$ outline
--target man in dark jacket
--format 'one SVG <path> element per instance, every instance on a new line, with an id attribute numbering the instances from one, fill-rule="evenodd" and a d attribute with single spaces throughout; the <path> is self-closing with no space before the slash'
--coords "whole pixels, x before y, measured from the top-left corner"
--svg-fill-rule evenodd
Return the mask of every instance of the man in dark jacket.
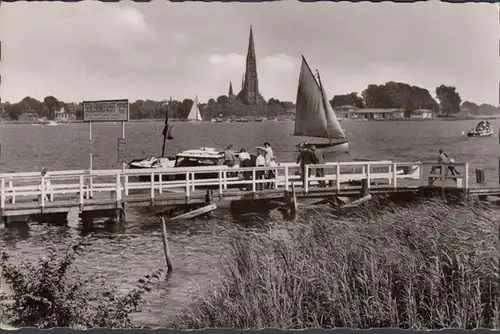
<path id="1" fill-rule="evenodd" d="M 315 164 L 316 163 L 316 159 L 314 154 L 310 148 L 306 146 L 302 151 L 299 156 L 297 162 L 298 163 L 300 163 L 301 171 L 301 178 L 304 186 L 305 188 L 305 165 Z M 311 175 L 311 171 L 309 168 L 308 175 L 309 176 Z"/>
<path id="2" fill-rule="evenodd" d="M 313 145 L 312 144 L 311 149 L 314 155 L 316 161 L 315 164 L 324 164 L 326 163 L 326 159 L 323 150 L 319 150 Z M 324 169 L 325 168 L 316 168 L 316 176 L 319 177 L 323 177 L 325 176 Z M 326 187 L 326 183 L 323 179 L 319 181 L 319 186 L 322 187 Z"/>

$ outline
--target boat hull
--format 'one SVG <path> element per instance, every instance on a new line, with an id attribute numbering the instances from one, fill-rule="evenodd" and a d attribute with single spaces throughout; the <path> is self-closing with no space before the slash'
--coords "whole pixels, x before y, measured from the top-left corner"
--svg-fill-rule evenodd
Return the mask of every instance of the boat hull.
<path id="1" fill-rule="evenodd" d="M 488 137 L 493 135 L 493 132 L 481 132 L 471 131 L 473 132 L 468 132 L 467 135 L 469 137 Z"/>

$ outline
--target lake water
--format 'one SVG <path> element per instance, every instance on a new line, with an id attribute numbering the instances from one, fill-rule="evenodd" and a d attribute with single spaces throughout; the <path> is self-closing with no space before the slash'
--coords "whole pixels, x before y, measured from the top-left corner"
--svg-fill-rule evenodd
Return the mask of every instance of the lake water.
<path id="1" fill-rule="evenodd" d="M 396 161 L 435 161 L 438 149 L 442 148 L 458 162 L 471 162 L 471 175 L 475 168 L 484 168 L 488 183 L 498 184 L 498 159 L 500 146 L 496 135 L 488 138 L 470 139 L 461 134 L 478 123 L 474 121 L 361 122 L 345 120 L 341 124 L 349 137 L 352 158 L 389 159 Z M 236 222 L 225 212 L 219 210 L 210 221 L 202 219 L 169 225 L 168 230 L 174 270 L 173 276 L 168 283 L 159 283 L 148 297 L 144 312 L 133 316 L 138 325 L 158 327 L 163 325 L 216 277 L 215 272 L 217 261 L 223 253 L 225 242 L 236 230 L 248 233 L 263 233 L 263 226 L 246 226 Z M 121 134 L 121 124 L 93 124 L 93 143 L 89 142 L 88 124 L 68 124 L 54 127 L 25 125 L 0 125 L 0 141 L 1 145 L 0 168 L 2 172 L 39 170 L 43 167 L 51 170 L 88 168 L 89 153 L 93 153 L 93 168 L 117 168 L 117 139 Z M 104 274 L 122 290 L 130 289 L 137 279 L 159 268 L 165 268 L 159 221 L 146 210 L 128 211 L 126 223 L 114 225 L 96 225 L 92 247 L 86 251 L 79 263 L 79 268 L 88 273 Z M 223 148 L 230 143 L 239 148 L 252 149 L 266 141 L 271 142 L 276 156 L 282 161 L 290 161 L 295 157 L 294 147 L 300 138 L 291 137 L 294 122 L 266 122 L 262 123 L 205 123 L 201 124 L 175 123 L 173 132 L 174 140 L 168 142 L 167 155 L 174 154 L 181 150 L 199 147 L 214 147 Z M 62 246 L 84 234 L 78 224 L 65 227 L 34 224 L 15 224 L 0 230 L 0 249 L 5 249 L 17 259 L 35 260 L 42 253 L 48 240 Z M 161 155 L 163 122 L 134 122 L 126 125 L 127 159 Z M 500 121 L 492 120 L 494 129 L 500 128 Z"/>

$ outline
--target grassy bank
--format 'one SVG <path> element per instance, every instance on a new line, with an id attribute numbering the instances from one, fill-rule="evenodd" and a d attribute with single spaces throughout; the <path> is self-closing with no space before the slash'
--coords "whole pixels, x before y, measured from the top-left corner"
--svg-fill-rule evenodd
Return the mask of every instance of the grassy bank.
<path id="1" fill-rule="evenodd" d="M 183 328 L 227 327 L 242 328 L 278 327 L 294 329 L 312 327 L 350 327 L 354 328 L 391 327 L 430 329 L 456 327 L 469 329 L 479 327 L 500 328 L 498 262 L 498 221 L 490 210 L 479 210 L 469 206 L 451 208 L 436 202 L 429 202 L 410 209 L 385 208 L 382 215 L 365 213 L 350 221 L 340 221 L 334 216 L 322 213 L 313 220 L 285 233 L 259 237 L 237 236 L 231 244 L 230 251 L 221 263 L 220 278 L 215 286 L 177 319 L 173 326 Z"/>

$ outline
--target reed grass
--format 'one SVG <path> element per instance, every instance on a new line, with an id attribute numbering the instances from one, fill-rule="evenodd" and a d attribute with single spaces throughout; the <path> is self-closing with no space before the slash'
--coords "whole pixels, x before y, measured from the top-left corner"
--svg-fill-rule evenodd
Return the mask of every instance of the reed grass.
<path id="1" fill-rule="evenodd" d="M 348 327 L 352 328 L 395 327 L 410 329 L 473 328 L 500 328 L 498 220 L 490 209 L 480 209 L 467 205 L 452 208 L 437 201 L 431 201 L 409 208 L 389 206 L 376 213 L 368 210 L 348 220 L 343 220 L 325 212 L 315 215 L 308 214 L 296 228 L 276 230 L 266 236 L 252 236 L 236 235 L 220 265 L 220 279 L 191 306 L 176 319 L 172 326 L 179 328 L 229 327 L 242 329 L 271 327 L 292 329 Z"/>

